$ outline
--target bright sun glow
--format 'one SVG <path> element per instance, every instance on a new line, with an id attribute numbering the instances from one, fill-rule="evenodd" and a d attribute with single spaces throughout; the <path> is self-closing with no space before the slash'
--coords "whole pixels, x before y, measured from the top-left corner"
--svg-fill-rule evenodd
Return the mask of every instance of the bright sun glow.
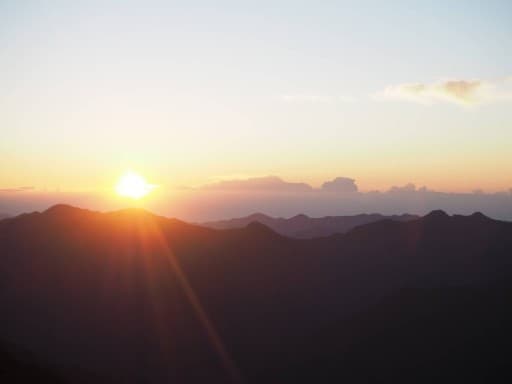
<path id="1" fill-rule="evenodd" d="M 139 199 L 147 195 L 155 186 L 148 184 L 144 178 L 138 174 L 131 171 L 129 171 L 122 175 L 118 182 L 116 186 L 116 191 L 120 196 L 127 197 L 135 199 Z"/>

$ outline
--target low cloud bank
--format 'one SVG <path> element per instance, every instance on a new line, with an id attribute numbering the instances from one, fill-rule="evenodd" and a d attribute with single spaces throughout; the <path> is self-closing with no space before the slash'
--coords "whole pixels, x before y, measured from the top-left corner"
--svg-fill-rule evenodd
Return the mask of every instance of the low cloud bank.
<path id="1" fill-rule="evenodd" d="M 277 189 L 214 190 L 203 187 L 177 197 L 173 212 L 175 216 L 191 219 L 195 221 L 203 221 L 245 216 L 255 212 L 260 212 L 273 216 L 290 217 L 300 213 L 313 217 L 336 215 L 350 215 L 362 213 L 400 214 L 405 213 L 423 215 L 435 209 L 441 209 L 451 214 L 469 214 L 479 211 L 493 218 L 512 221 L 512 189 L 496 193 L 487 193 L 477 190 L 472 193 L 451 193 L 435 191 L 425 187 L 418 188 L 412 183 L 401 186 L 393 186 L 385 191 L 360 192 L 354 179 L 344 177 L 340 177 L 324 183 L 319 190 L 308 186 L 299 191 L 289 187 Z"/>
<path id="2" fill-rule="evenodd" d="M 202 190 L 213 191 L 256 191 L 289 192 L 309 192 L 313 190 L 311 186 L 305 183 L 287 182 L 275 176 L 266 176 L 268 177 L 263 177 L 244 179 L 227 180 L 205 185 L 201 187 Z"/>
<path id="3" fill-rule="evenodd" d="M 275 176 L 257 178 L 222 181 L 197 188 L 168 190 L 160 189 L 158 193 L 152 194 L 137 204 L 156 213 L 189 221 L 199 222 L 245 216 L 258 211 L 272 216 L 289 217 L 302 213 L 312 217 L 335 215 L 350 215 L 362 213 L 379 213 L 387 215 L 407 213 L 423 215 L 435 209 L 441 209 L 451 214 L 469 214 L 479 211 L 492 218 L 512 221 L 512 189 L 495 193 L 486 193 L 476 189 L 474 193 L 451 193 L 434 191 L 424 187 L 418 188 L 412 183 L 401 186 L 393 186 L 385 191 L 361 192 L 353 178 L 339 177 L 326 182 L 319 188 L 314 188 L 306 183 L 285 181 Z M 16 214 L 37 210 L 41 211 L 57 203 L 65 203 L 96 210 L 114 210 L 129 206 L 133 202 L 114 197 L 111 191 L 108 195 L 80 194 L 72 194 L 60 192 L 41 192 L 34 189 L 16 193 L 0 191 L 0 213 Z"/>

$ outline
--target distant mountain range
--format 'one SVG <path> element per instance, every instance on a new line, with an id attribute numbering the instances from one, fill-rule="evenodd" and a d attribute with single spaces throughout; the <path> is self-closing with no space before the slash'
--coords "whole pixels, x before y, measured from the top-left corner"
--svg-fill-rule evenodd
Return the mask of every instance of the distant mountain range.
<path id="1" fill-rule="evenodd" d="M 256 213 L 245 217 L 201 223 L 201 225 L 211 228 L 219 229 L 242 228 L 253 222 L 258 222 L 267 226 L 276 232 L 283 235 L 296 238 L 311 238 L 328 236 L 339 233 L 345 233 L 358 226 L 375 222 L 387 219 L 397 221 L 411 221 L 419 218 L 419 216 L 406 214 L 385 216 L 380 214 L 364 214 L 349 216 L 329 216 L 317 218 L 312 218 L 302 214 L 289 218 L 276 218 L 260 213 Z"/>
<path id="2" fill-rule="evenodd" d="M 450 216 L 438 210 L 416 220 L 400 221 L 385 219 L 356 227 L 346 233 L 311 239 L 294 239 L 280 235 L 257 221 L 243 228 L 216 230 L 161 217 L 136 209 L 102 214 L 59 204 L 42 213 L 32 213 L 0 221 L 0 382 L 136 383 L 494 383 L 511 381 L 509 350 L 512 343 L 512 223 L 492 220 L 479 213 L 468 216 Z"/>

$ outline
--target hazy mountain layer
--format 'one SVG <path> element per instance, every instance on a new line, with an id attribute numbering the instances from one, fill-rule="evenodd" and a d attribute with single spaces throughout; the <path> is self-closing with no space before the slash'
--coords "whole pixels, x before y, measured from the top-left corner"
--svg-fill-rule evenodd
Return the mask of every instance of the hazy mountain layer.
<path id="1" fill-rule="evenodd" d="M 201 224 L 204 226 L 217 229 L 242 228 L 253 222 L 258 222 L 267 226 L 276 232 L 283 235 L 296 238 L 308 238 L 323 237 L 341 233 L 345 233 L 358 226 L 375 222 L 387 219 L 398 221 L 410 221 L 418 218 L 418 216 L 405 214 L 386 216 L 378 214 L 365 214 L 350 216 L 329 216 L 318 218 L 312 218 L 302 214 L 289 218 L 276 218 L 259 213 L 256 213 L 245 217 L 226 220 L 206 222 Z"/>

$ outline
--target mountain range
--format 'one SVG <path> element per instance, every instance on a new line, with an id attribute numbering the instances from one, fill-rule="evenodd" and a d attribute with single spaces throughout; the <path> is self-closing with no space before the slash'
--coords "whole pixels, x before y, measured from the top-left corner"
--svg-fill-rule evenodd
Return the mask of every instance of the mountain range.
<path id="1" fill-rule="evenodd" d="M 311 238 L 328 236 L 339 233 L 345 233 L 358 226 L 375 222 L 387 219 L 397 221 L 408 221 L 418 219 L 418 215 L 409 215 L 409 214 L 385 216 L 380 214 L 364 214 L 349 216 L 329 216 L 317 218 L 312 218 L 302 214 L 297 215 L 290 218 L 276 218 L 260 213 L 256 213 L 245 217 L 201 223 L 200 225 L 216 229 L 242 228 L 253 222 L 258 222 L 285 236 L 297 238 Z"/>
<path id="2" fill-rule="evenodd" d="M 41 213 L 35 212 L 0 221 L 0 377 L 5 382 L 135 383 L 342 383 L 403 383 L 506 382 L 511 379 L 509 349 L 512 342 L 512 223 L 492 220 L 479 213 L 468 216 L 451 216 L 436 210 L 423 217 L 404 221 L 386 219 L 355 227 L 344 234 L 310 239 L 288 238 L 255 221 L 242 228 L 217 230 L 158 216 L 136 208 L 103 214 L 59 204 Z"/>

